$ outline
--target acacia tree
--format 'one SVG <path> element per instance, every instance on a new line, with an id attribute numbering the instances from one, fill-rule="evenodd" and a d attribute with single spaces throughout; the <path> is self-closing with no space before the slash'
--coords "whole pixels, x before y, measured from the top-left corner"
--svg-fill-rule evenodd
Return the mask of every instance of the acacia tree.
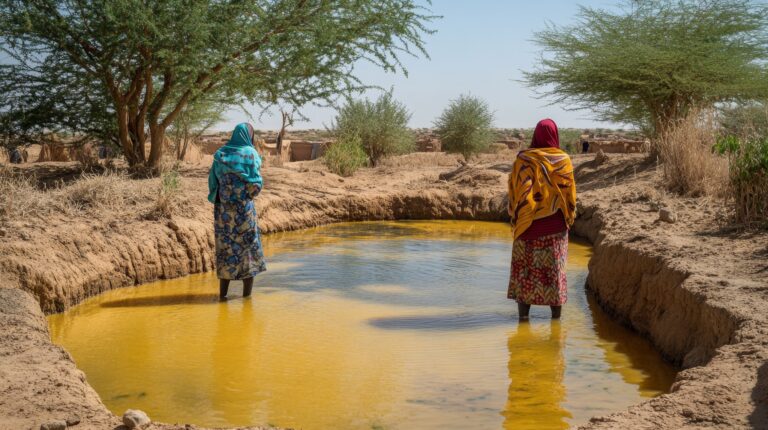
<path id="1" fill-rule="evenodd" d="M 574 109 L 589 109 L 595 111 L 600 119 L 637 125 L 654 134 L 658 134 L 686 116 L 692 107 L 707 108 L 718 102 L 763 97 L 768 93 L 768 81 L 765 66 L 768 55 L 768 9 L 765 4 L 746 0 L 635 0 L 625 2 L 618 12 L 581 6 L 574 25 L 560 27 L 553 25 L 535 35 L 535 42 L 543 48 L 540 67 L 524 74 L 527 84 L 543 90 L 542 95 Z"/>
<path id="2" fill-rule="evenodd" d="M 275 104 L 279 98 L 296 107 L 318 100 L 332 104 L 338 97 L 367 87 L 355 76 L 353 64 L 365 59 L 391 72 L 405 71 L 400 61 L 402 54 L 425 54 L 422 37 L 432 31 L 425 26 L 433 17 L 414 0 L 253 0 L 249 1 L 167 0 L 163 2 L 130 0 L 8 0 L 0 3 L 0 46 L 9 59 L 3 66 L 2 86 L 12 87 L 21 92 L 28 82 L 41 82 L 52 88 L 58 84 L 39 78 L 53 56 L 61 61 L 59 67 L 85 79 L 78 92 L 88 94 L 96 84 L 107 97 L 117 131 L 117 138 L 127 160 L 132 165 L 157 166 L 161 158 L 165 132 L 187 105 L 211 94 L 217 94 L 220 103 L 235 104 L 247 101 L 258 104 Z M 151 146 L 147 157 L 145 149 L 147 141 Z"/>

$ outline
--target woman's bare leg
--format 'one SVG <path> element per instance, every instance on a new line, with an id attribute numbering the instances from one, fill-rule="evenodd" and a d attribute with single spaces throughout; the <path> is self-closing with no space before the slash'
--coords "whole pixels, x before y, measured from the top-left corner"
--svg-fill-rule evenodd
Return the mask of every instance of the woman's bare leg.
<path id="1" fill-rule="evenodd" d="M 559 319 L 561 315 L 562 306 L 550 306 L 552 314 L 552 319 Z"/>
<path id="2" fill-rule="evenodd" d="M 521 302 L 518 302 L 518 306 L 519 320 L 522 321 L 527 321 L 529 318 L 529 313 L 531 305 L 526 304 Z"/>
<path id="3" fill-rule="evenodd" d="M 226 297 L 228 293 L 228 289 L 230 281 L 231 280 L 225 279 L 220 279 L 220 300 L 226 300 Z"/>
<path id="4" fill-rule="evenodd" d="M 247 278 L 243 280 L 243 297 L 248 297 L 251 295 L 252 291 L 253 283 L 254 279 L 252 276 L 251 278 Z"/>

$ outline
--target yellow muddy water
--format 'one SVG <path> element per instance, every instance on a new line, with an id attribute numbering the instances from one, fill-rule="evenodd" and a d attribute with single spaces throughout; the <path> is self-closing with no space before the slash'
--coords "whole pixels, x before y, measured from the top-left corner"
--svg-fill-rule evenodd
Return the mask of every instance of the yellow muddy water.
<path id="1" fill-rule="evenodd" d="M 591 416 L 615 411 L 668 390 L 675 374 L 645 340 L 608 319 L 584 291 L 590 247 L 571 242 L 568 263 L 569 299 L 560 322 L 549 322 L 549 308 L 533 307 L 531 323 L 517 324 L 515 303 L 506 299 L 511 243 L 509 228 L 503 224 L 474 222 L 378 222 L 335 225 L 297 232 L 271 235 L 263 238 L 269 270 L 257 278 L 251 299 L 240 298 L 240 284 L 233 284 L 230 301 L 218 303 L 216 275 L 204 274 L 107 292 L 49 319 L 54 341 L 66 347 L 109 408 L 118 415 L 129 408 L 143 409 L 153 420 L 211 426 L 273 425 L 301 429 L 559 429 L 585 422 Z"/>

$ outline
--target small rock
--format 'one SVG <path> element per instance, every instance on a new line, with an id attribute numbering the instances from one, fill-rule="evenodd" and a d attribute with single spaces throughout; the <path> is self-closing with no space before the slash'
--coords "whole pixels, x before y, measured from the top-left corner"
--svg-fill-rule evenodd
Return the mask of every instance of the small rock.
<path id="1" fill-rule="evenodd" d="M 7 234 L 5 229 L 0 229 L 0 237 L 5 237 L 6 235 Z"/>
<path id="2" fill-rule="evenodd" d="M 78 417 L 71 417 L 66 420 L 66 423 L 69 428 L 70 427 L 75 426 L 81 422 L 80 418 Z"/>
<path id="3" fill-rule="evenodd" d="M 670 209 L 666 208 L 661 208 L 659 211 L 659 219 L 665 222 L 671 223 L 675 223 L 677 220 L 677 216 L 675 212 Z"/>
<path id="4" fill-rule="evenodd" d="M 139 428 L 145 425 L 150 423 L 151 421 L 147 414 L 140 410 L 134 410 L 128 409 L 124 414 L 122 420 L 124 425 L 130 429 Z"/>
<path id="5" fill-rule="evenodd" d="M 179 227 L 175 222 L 171 220 L 172 221 L 168 221 L 167 226 L 172 230 L 176 232 L 177 231 L 179 231 Z"/>
<path id="6" fill-rule="evenodd" d="M 50 421 L 52 422 L 45 423 L 40 426 L 40 430 L 66 430 L 68 424 L 64 421 Z"/>
<path id="7" fill-rule="evenodd" d="M 28 241 L 31 239 L 31 235 L 29 233 L 22 231 L 20 234 L 21 238 L 26 241 Z"/>
<path id="8" fill-rule="evenodd" d="M 599 149 L 594 159 L 596 164 L 599 165 L 603 164 L 604 162 L 608 160 L 609 157 L 604 153 L 602 149 Z"/>

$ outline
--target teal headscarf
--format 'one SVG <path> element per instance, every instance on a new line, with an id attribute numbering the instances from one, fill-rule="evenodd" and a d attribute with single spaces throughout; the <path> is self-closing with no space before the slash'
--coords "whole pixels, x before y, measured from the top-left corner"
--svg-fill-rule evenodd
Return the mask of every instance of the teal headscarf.
<path id="1" fill-rule="evenodd" d="M 236 126 L 229 141 L 214 154 L 214 161 L 209 173 L 208 183 L 209 187 L 208 201 L 215 203 L 218 191 L 218 179 L 227 174 L 234 174 L 247 183 L 257 184 L 259 188 L 263 188 L 263 181 L 260 172 L 262 161 L 260 156 L 253 146 L 253 129 L 248 123 L 241 123 Z"/>

